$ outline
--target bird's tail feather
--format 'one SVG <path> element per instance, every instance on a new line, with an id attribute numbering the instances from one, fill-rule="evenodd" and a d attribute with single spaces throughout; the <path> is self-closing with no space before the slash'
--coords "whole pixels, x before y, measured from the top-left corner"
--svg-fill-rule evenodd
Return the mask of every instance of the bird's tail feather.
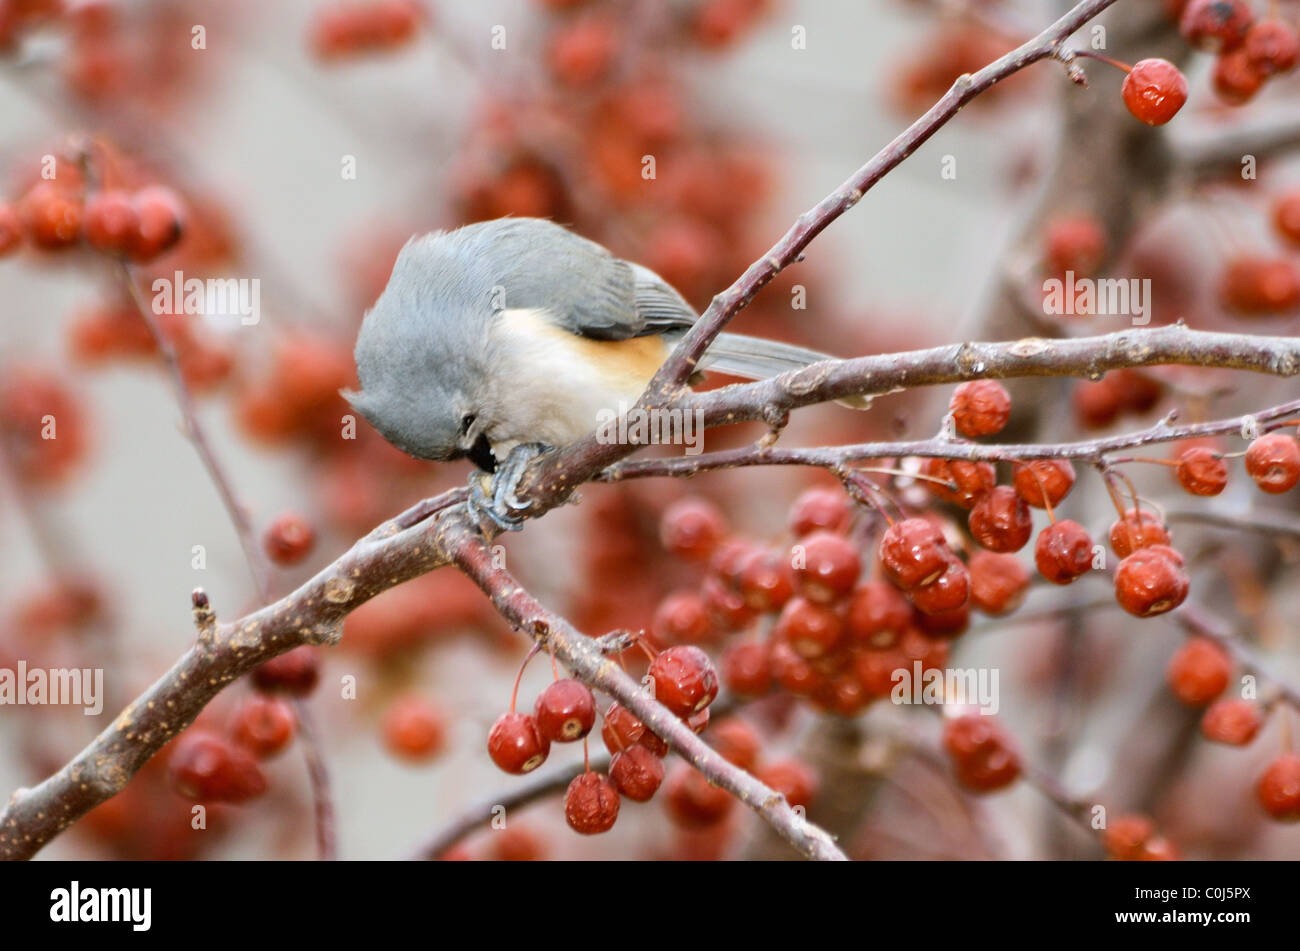
<path id="1" fill-rule="evenodd" d="M 700 361 L 701 368 L 757 380 L 770 378 L 788 371 L 800 369 L 811 364 L 833 358 L 821 352 L 780 342 L 738 334 L 722 333 L 713 342 Z M 870 405 L 870 397 L 849 397 L 837 402 L 855 409 L 867 409 Z"/>

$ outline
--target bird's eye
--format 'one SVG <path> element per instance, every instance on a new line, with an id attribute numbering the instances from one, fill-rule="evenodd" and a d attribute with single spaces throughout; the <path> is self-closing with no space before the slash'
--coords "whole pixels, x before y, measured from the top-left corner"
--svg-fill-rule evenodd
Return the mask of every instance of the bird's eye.
<path id="1" fill-rule="evenodd" d="M 462 436 L 466 435 L 473 424 L 476 418 L 474 414 L 467 414 L 462 417 L 460 428 L 460 435 Z"/>

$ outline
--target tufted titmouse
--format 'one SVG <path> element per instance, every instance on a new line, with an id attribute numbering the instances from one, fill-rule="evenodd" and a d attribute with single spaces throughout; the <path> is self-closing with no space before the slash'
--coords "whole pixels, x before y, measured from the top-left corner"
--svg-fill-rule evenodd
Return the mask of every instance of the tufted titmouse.
<path id="1" fill-rule="evenodd" d="M 386 287 L 363 321 L 354 350 L 362 390 L 343 394 L 391 443 L 413 456 L 435 461 L 469 457 L 482 470 L 494 473 L 516 447 L 529 446 L 532 452 L 569 443 L 595 430 L 600 413 L 634 402 L 698 315 L 674 289 L 648 268 L 613 257 L 605 248 L 545 219 L 505 218 L 412 238 L 400 251 Z M 726 333 L 717 336 L 699 367 L 759 380 L 827 358 L 821 353 L 772 341 Z M 510 520 L 500 503 L 512 499 L 512 489 L 495 492 L 494 521 Z M 511 477 L 517 481 L 523 466 L 512 466 Z"/>

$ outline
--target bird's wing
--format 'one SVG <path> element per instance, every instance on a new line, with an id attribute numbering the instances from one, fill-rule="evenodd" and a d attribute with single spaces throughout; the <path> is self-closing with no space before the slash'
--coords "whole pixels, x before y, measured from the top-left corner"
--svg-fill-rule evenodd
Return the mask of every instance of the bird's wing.
<path id="1" fill-rule="evenodd" d="M 673 330 L 689 328 L 699 317 L 694 310 L 679 293 L 654 272 L 640 265 L 629 264 L 635 276 L 635 306 L 646 328 L 643 332 L 659 334 Z"/>
<path id="2" fill-rule="evenodd" d="M 698 318 L 694 311 L 678 293 L 648 268 L 621 260 L 600 245 L 544 219 L 519 218 L 493 222 L 491 231 L 492 259 L 507 272 L 490 278 L 504 288 L 504 308 L 525 308 L 541 310 L 552 323 L 572 333 L 596 340 L 620 340 L 659 334 L 688 327 Z"/>
<path id="3" fill-rule="evenodd" d="M 544 313 L 547 319 L 571 333 L 598 340 L 621 340 L 647 334 L 646 325 L 636 306 L 636 280 L 631 266 L 600 246 L 552 222 L 541 219 L 523 218 L 492 221 L 490 258 L 499 272 L 490 277 L 503 288 L 502 309 L 534 309 Z"/>

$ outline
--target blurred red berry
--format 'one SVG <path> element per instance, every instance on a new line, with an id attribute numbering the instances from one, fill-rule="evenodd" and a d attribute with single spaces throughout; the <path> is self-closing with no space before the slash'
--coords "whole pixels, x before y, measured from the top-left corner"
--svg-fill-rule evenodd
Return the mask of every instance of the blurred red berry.
<path id="1" fill-rule="evenodd" d="M 789 521 L 792 532 L 799 538 L 819 531 L 836 532 L 845 530 L 851 521 L 853 510 L 852 503 L 843 491 L 824 488 L 813 488 L 807 490 L 797 497 L 791 507 Z"/>
<path id="2" fill-rule="evenodd" d="M 660 537 L 665 550 L 676 556 L 691 561 L 706 561 L 722 540 L 727 530 L 726 520 L 718 508 L 708 501 L 698 498 L 687 498 L 674 503 L 663 514 L 660 524 Z"/>
<path id="3" fill-rule="evenodd" d="M 306 696 L 314 690 L 319 680 L 320 664 L 317 648 L 310 646 L 300 646 L 265 662 L 253 670 L 251 678 L 255 687 L 268 692 L 281 691 L 296 696 Z"/>
<path id="4" fill-rule="evenodd" d="M 278 565 L 287 566 L 299 563 L 309 554 L 315 543 L 315 532 L 310 523 L 302 516 L 296 513 L 284 513 L 276 518 L 268 527 L 263 537 L 263 547 L 271 561 Z"/>
<path id="5" fill-rule="evenodd" d="M 292 739 L 296 731 L 297 721 L 292 707 L 284 698 L 254 694 L 242 702 L 234 714 L 231 733 L 235 741 L 259 758 L 270 757 L 284 749 Z"/>
<path id="6" fill-rule="evenodd" d="M 1202 734 L 1209 740 L 1229 745 L 1245 745 L 1251 742 L 1263 724 L 1263 715 L 1258 704 L 1244 699 L 1228 698 L 1215 701 L 1206 710 L 1201 721 Z"/>
<path id="7" fill-rule="evenodd" d="M 430 702 L 419 696 L 405 696 L 397 699 L 389 707 L 383 718 L 382 732 L 386 746 L 395 755 L 409 760 L 420 761 L 432 758 L 443 750 L 446 742 L 447 724 L 444 715 Z"/>
<path id="8" fill-rule="evenodd" d="M 1190 706 L 1205 706 L 1221 694 L 1226 688 L 1232 673 L 1232 661 L 1223 649 L 1215 642 L 1203 637 L 1196 637 L 1186 641 L 1172 657 L 1167 670 L 1168 681 L 1176 697 L 1182 702 Z"/>
<path id="9" fill-rule="evenodd" d="M 1300 821 L 1300 755 L 1288 752 L 1281 755 L 1273 760 L 1259 779 L 1256 788 L 1257 797 L 1264 808 L 1273 818 L 1288 822 Z"/>
<path id="10" fill-rule="evenodd" d="M 191 728 L 176 740 L 168 762 L 173 787 L 183 796 L 197 801 L 239 803 L 263 794 L 267 788 L 266 780 L 252 755 L 218 734 Z"/>

